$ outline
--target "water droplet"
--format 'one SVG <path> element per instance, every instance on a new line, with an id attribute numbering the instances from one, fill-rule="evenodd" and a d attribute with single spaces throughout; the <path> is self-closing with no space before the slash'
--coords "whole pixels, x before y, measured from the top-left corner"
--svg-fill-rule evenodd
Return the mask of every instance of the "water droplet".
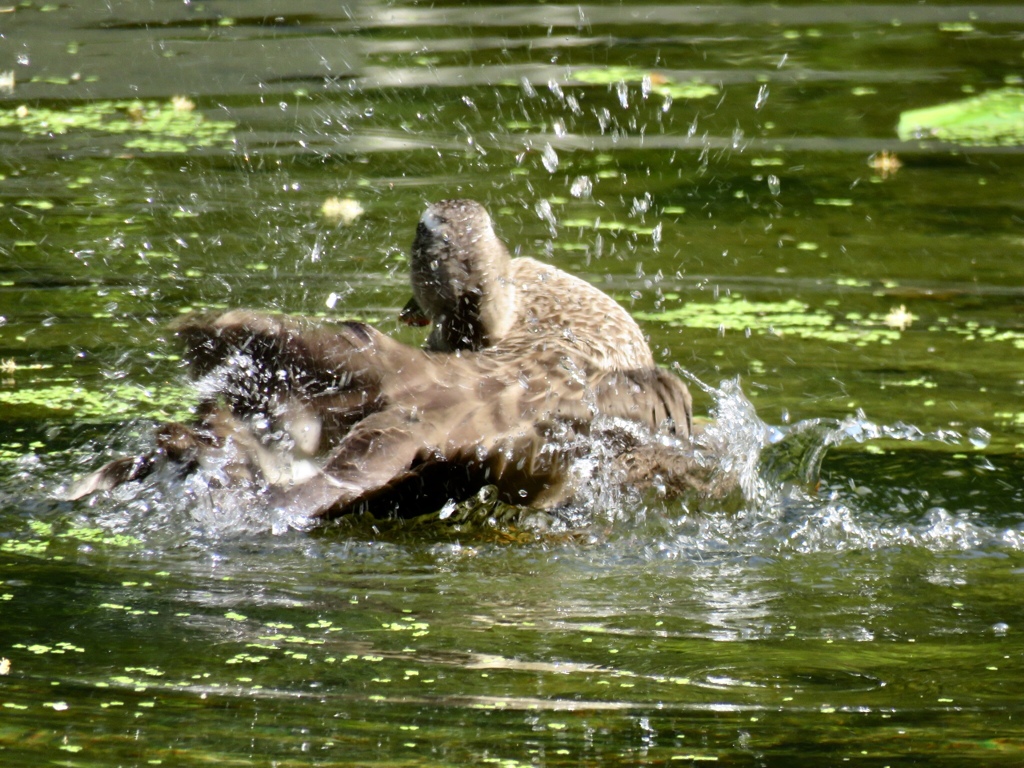
<path id="1" fill-rule="evenodd" d="M 998 622 L 992 625 L 992 630 L 994 634 L 1002 636 L 1008 633 L 1009 627 L 1008 623 L 1002 622 Z"/>
<path id="2" fill-rule="evenodd" d="M 652 195 L 648 191 L 640 198 L 633 198 L 629 216 L 636 216 L 641 215 L 649 211 L 652 203 Z"/>
<path id="3" fill-rule="evenodd" d="M 547 143 L 542 151 L 542 163 L 549 173 L 553 173 L 557 170 L 559 163 L 559 159 L 557 154 L 553 147 Z"/>
<path id="4" fill-rule="evenodd" d="M 623 109 L 628 109 L 628 86 L 625 81 L 621 81 L 616 85 L 616 90 L 620 104 Z"/>
<path id="5" fill-rule="evenodd" d="M 538 216 L 547 223 L 553 235 L 555 234 L 556 220 L 550 201 L 542 198 L 535 206 L 535 211 Z"/>
<path id="6" fill-rule="evenodd" d="M 975 427 L 969 430 L 968 437 L 969 441 L 974 448 L 979 449 L 984 449 L 989 445 L 991 438 L 991 434 L 985 430 L 979 427 Z"/>
<path id="7" fill-rule="evenodd" d="M 589 198 L 592 193 L 592 180 L 587 176 L 578 176 L 573 182 L 570 189 L 570 193 L 573 197 L 580 198 Z"/>
<path id="8" fill-rule="evenodd" d="M 455 500 L 449 500 L 442 508 L 439 513 L 439 520 L 447 520 L 453 513 L 457 506 Z"/>
<path id="9" fill-rule="evenodd" d="M 760 110 L 768 100 L 769 90 L 767 83 L 760 86 L 755 102 L 755 110 Z"/>
<path id="10" fill-rule="evenodd" d="M 781 183 L 778 177 L 774 175 L 768 175 L 768 185 L 770 193 L 774 196 L 778 196 L 780 192 L 781 188 Z"/>

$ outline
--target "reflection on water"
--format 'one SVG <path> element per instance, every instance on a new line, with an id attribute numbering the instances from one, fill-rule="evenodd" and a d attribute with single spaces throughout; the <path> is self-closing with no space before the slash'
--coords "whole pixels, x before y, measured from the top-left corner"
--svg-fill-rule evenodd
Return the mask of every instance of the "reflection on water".
<path id="1" fill-rule="evenodd" d="M 1019 84 L 1021 9 L 1015 4 L 435 5 L 305 0 L 270 13 L 246 3 L 20 3 L 0 15 L 0 660 L 0 760 L 5 766 L 193 764 L 637 765 L 715 763 L 731 765 L 1020 765 L 1024 514 L 1020 286 L 1021 148 L 962 148 L 897 139 L 900 112 Z M 402 523 L 358 517 L 310 532 L 275 519 L 259 492 L 218 495 L 201 478 L 162 477 L 75 505 L 54 500 L 70 481 L 107 459 L 147 447 L 153 422 L 188 418 L 195 394 L 184 382 L 167 323 L 184 311 L 241 306 L 334 317 L 343 312 L 420 344 L 394 320 L 408 296 L 406 250 L 425 201 L 477 197 L 492 210 L 504 240 L 602 286 L 640 319 L 659 360 L 719 386 L 693 390 L 707 424 L 700 450 L 726 458 L 743 479 L 740 498 L 668 500 L 609 485 L 599 447 L 578 470 L 591 493 L 554 520 L 497 507 L 488 497 Z M 328 198 L 355 199 L 365 213 L 346 227 L 322 217 Z"/>

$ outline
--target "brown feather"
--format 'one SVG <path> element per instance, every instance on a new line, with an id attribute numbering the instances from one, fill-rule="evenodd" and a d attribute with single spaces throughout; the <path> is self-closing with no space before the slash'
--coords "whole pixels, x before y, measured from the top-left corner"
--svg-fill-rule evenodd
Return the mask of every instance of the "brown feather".
<path id="1" fill-rule="evenodd" d="M 169 443 L 138 465 L 107 464 L 85 487 L 96 489 L 139 476 L 161 455 L 190 466 L 206 451 L 232 451 L 229 463 L 239 477 L 259 477 L 275 487 L 279 505 L 294 513 L 325 518 L 362 508 L 417 514 L 449 499 L 464 499 L 485 484 L 494 484 L 505 502 L 542 506 L 560 503 L 571 497 L 566 473 L 596 418 L 617 419 L 687 439 L 691 432 L 691 400 L 686 386 L 677 377 L 656 367 L 641 329 L 621 306 L 591 285 L 556 268 L 528 258 L 512 259 L 493 231 L 485 209 L 471 201 L 445 201 L 430 207 L 418 227 L 412 255 L 413 315 L 416 309 L 435 324 L 426 350 L 405 346 L 363 323 L 325 324 L 300 318 L 243 310 L 184 317 L 173 326 L 186 347 L 185 357 L 204 394 L 200 425 L 172 451 Z M 624 466 L 656 468 L 632 473 L 642 479 L 677 460 L 635 458 L 643 453 L 633 444 Z M 319 454 L 320 469 L 308 477 L 292 470 L 293 454 Z M 274 447 L 287 432 L 292 439 Z M 678 467 L 681 477 L 693 467 Z"/>

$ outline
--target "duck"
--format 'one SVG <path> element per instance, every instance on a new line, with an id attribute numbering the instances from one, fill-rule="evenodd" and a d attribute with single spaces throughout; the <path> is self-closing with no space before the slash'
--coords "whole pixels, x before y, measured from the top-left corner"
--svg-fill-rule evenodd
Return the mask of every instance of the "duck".
<path id="1" fill-rule="evenodd" d="M 251 310 L 185 316 L 173 326 L 201 395 L 197 423 L 158 429 L 156 456 L 112 461 L 77 486 L 77 497 L 146 476 L 163 459 L 188 470 L 212 461 L 227 469 L 222 476 L 266 482 L 274 505 L 293 516 L 318 522 L 358 510 L 412 518 L 492 485 L 503 502 L 543 509 L 564 505 L 575 497 L 570 468 L 598 432 L 611 437 L 626 479 L 636 483 L 665 482 L 680 489 L 710 487 L 708 469 L 684 449 L 692 431 L 692 399 L 682 379 L 656 365 L 641 328 L 615 300 L 581 278 L 529 257 L 512 257 L 483 205 L 471 200 L 445 200 L 429 205 L 418 222 L 410 254 L 411 299 L 400 315 L 406 323 L 431 326 L 425 346 L 405 345 L 364 322 L 327 323 Z"/>
<path id="2" fill-rule="evenodd" d="M 498 238 L 486 208 L 473 200 L 447 200 L 429 205 L 418 224 L 410 255 L 412 298 L 399 317 L 410 325 L 433 325 L 425 347 L 443 352 L 488 350 L 491 355 L 529 359 L 541 355 L 563 354 L 585 366 L 603 370 L 653 369 L 655 363 L 645 336 L 631 315 L 612 298 L 581 278 L 530 257 L 512 258 L 505 243 Z"/>

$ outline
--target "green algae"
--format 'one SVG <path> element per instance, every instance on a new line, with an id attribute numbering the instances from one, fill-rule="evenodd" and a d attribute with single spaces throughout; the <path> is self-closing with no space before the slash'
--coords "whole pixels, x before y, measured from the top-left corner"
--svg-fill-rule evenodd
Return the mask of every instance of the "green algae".
<path id="1" fill-rule="evenodd" d="M 0 110 L 0 128 L 14 128 L 29 136 L 46 137 L 82 133 L 96 133 L 127 137 L 123 147 L 146 153 L 183 153 L 195 148 L 214 147 L 230 148 L 234 143 L 233 132 L 238 125 L 231 121 L 208 119 L 191 108 L 182 108 L 187 101 L 178 99 L 173 101 L 99 100 L 59 109 L 39 106 L 20 106 L 15 109 Z"/>
<path id="2" fill-rule="evenodd" d="M 84 653 L 85 649 L 74 644 L 64 641 L 60 641 L 52 645 L 38 644 L 29 645 L 21 644 L 15 644 L 10 647 L 17 649 L 24 650 L 35 655 L 55 654 L 60 655 L 69 652 L 80 653 Z"/>
<path id="3" fill-rule="evenodd" d="M 75 383 L 65 383 L 57 381 L 43 386 L 0 391 L 0 404 L 22 408 L 36 408 L 52 417 L 63 412 L 80 420 L 108 420 L 113 417 L 129 415 L 138 417 L 165 420 L 180 420 L 189 418 L 189 411 L 182 405 L 191 401 L 191 391 L 188 387 L 171 384 L 148 386 L 130 383 L 121 383 L 99 390 L 91 390 Z"/>
<path id="4" fill-rule="evenodd" d="M 49 557 L 55 560 L 61 559 L 61 554 L 51 555 L 51 548 L 59 545 L 63 542 L 120 548 L 135 548 L 143 543 L 139 538 L 124 534 L 118 534 L 96 527 L 85 525 L 72 521 L 67 523 L 64 530 L 56 533 L 54 524 L 36 520 L 29 520 L 26 524 L 27 531 L 14 535 L 0 543 L 0 552 L 15 555 L 34 557 Z M 100 607 L 129 611 L 131 607 L 106 604 Z"/>
<path id="5" fill-rule="evenodd" d="M 897 133 L 901 140 L 933 139 L 974 146 L 1015 146 L 1024 144 L 1024 90 L 1017 88 L 1003 88 L 966 99 L 935 106 L 906 111 L 901 114 L 897 128 Z"/>
<path id="6" fill-rule="evenodd" d="M 885 345 L 893 344 L 918 318 L 903 306 L 895 307 L 887 313 L 848 312 L 839 314 L 816 308 L 796 299 L 775 302 L 767 301 L 749 301 L 736 293 L 712 303 L 691 302 L 652 312 L 637 312 L 633 315 L 639 320 L 659 322 L 675 327 L 760 334 L 865 346 L 875 343 Z M 1010 344 L 1016 350 L 1024 350 L 1024 331 L 1000 328 L 971 321 L 961 325 L 954 324 L 947 318 L 940 318 L 924 330 L 930 333 L 949 333 L 971 342 Z M 930 388 L 934 385 L 919 379 L 909 379 L 902 382 L 887 382 L 891 386 Z M 870 282 L 840 278 L 835 281 L 839 287 L 870 288 Z M 678 302 L 680 297 L 676 294 L 666 294 L 665 301 Z M 837 306 L 839 302 L 827 302 L 831 306 Z"/>
<path id="7" fill-rule="evenodd" d="M 750 332 L 783 337 L 790 336 L 802 339 L 813 339 L 837 343 L 850 343 L 861 346 L 871 343 L 889 344 L 901 337 L 899 331 L 885 327 L 885 316 L 873 313 L 864 318 L 854 314 L 847 315 L 842 322 L 830 313 L 810 306 L 795 299 L 777 302 L 756 302 L 735 295 L 722 298 L 713 304 L 689 303 L 658 312 L 636 312 L 637 319 L 662 322 L 672 326 L 736 332 Z"/>
<path id="8" fill-rule="evenodd" d="M 963 337 L 967 341 L 998 342 L 1009 342 L 1017 349 L 1024 350 L 1024 332 L 1013 330 L 1001 330 L 991 326 L 984 326 L 978 323 L 970 322 L 961 327 L 945 324 L 945 330 Z"/>
<path id="9" fill-rule="evenodd" d="M 25 556 L 36 556 L 44 554 L 49 546 L 49 542 L 39 539 L 34 539 L 20 540 L 12 539 L 3 542 L 0 546 L 0 552 Z"/>
<path id="10" fill-rule="evenodd" d="M 72 524 L 69 530 L 58 534 L 57 539 L 68 539 L 90 544 L 99 544 L 121 548 L 135 547 L 141 545 L 142 541 L 136 537 L 124 534 L 115 534 L 102 528 Z"/>

